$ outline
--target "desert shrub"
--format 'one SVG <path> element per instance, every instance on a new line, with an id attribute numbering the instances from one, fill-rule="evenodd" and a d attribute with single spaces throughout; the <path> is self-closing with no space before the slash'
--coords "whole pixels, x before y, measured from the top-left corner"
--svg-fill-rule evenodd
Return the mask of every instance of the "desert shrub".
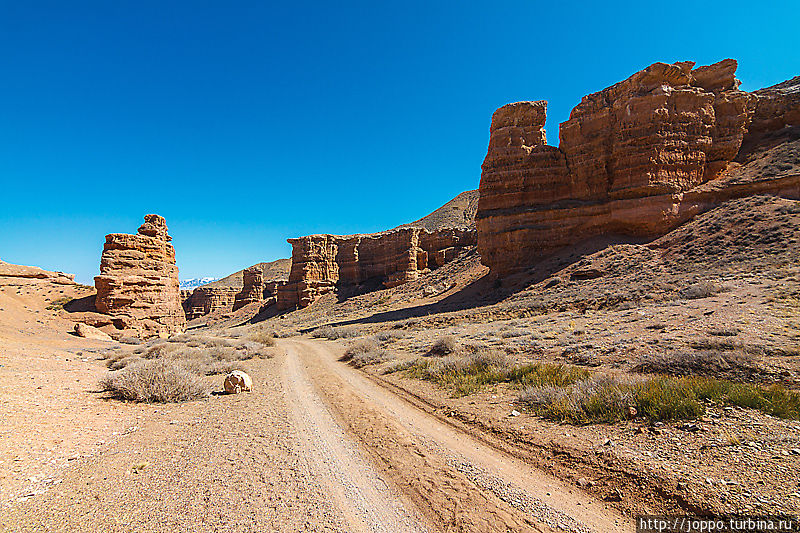
<path id="1" fill-rule="evenodd" d="M 357 342 L 350 346 L 345 352 L 341 360 L 350 362 L 350 364 L 358 368 L 387 361 L 395 357 L 385 350 L 379 347 L 375 341 L 371 339 L 366 339 Z"/>
<path id="2" fill-rule="evenodd" d="M 704 401 L 711 400 L 723 404 L 730 404 L 759 410 L 768 414 L 785 418 L 800 419 L 800 393 L 788 390 L 778 385 L 765 388 L 754 385 L 704 377 L 678 378 L 664 376 L 634 379 L 630 377 L 594 376 L 565 387 L 542 385 L 529 387 L 519 395 L 518 400 L 528 405 L 537 413 L 549 419 L 579 424 L 616 421 L 642 416 L 652 420 L 695 419 L 705 412 Z"/>
<path id="3" fill-rule="evenodd" d="M 770 379 L 771 375 L 768 370 L 759 366 L 755 357 L 742 350 L 681 350 L 655 354 L 643 358 L 630 371 L 638 373 L 665 374 L 676 376 L 690 376 L 695 375 L 743 380 L 760 379 Z"/>
<path id="4" fill-rule="evenodd" d="M 55 311 L 63 309 L 67 305 L 74 300 L 72 297 L 62 297 L 52 301 L 49 305 L 46 306 L 46 309 Z"/>
<path id="5" fill-rule="evenodd" d="M 397 357 L 387 351 L 382 349 L 355 354 L 350 360 L 350 364 L 357 368 L 361 368 L 365 366 L 389 361 Z"/>
<path id="6" fill-rule="evenodd" d="M 418 375 L 424 379 L 433 381 L 453 390 L 454 394 L 461 395 L 468 394 L 487 384 L 505 381 L 509 367 L 507 359 L 501 353 L 486 350 L 462 356 L 450 355 L 441 356 L 434 360 L 428 360 L 421 362 L 418 367 Z"/>
<path id="7" fill-rule="evenodd" d="M 204 338 L 204 345 L 210 347 L 232 347 L 236 346 L 236 341 L 230 339 L 215 337 Z"/>
<path id="8" fill-rule="evenodd" d="M 449 355 L 457 352 L 459 347 L 458 342 L 455 337 L 447 335 L 449 336 L 443 336 L 437 339 L 425 355 L 431 357 L 440 357 Z"/>
<path id="9" fill-rule="evenodd" d="M 523 387 L 548 385 L 564 387 L 577 382 L 588 378 L 592 374 L 587 370 L 568 365 L 543 363 L 533 363 L 514 367 L 509 370 L 508 381 Z"/>
<path id="10" fill-rule="evenodd" d="M 681 297 L 688 299 L 700 299 L 712 296 L 723 291 L 725 287 L 710 281 L 703 281 L 690 285 L 681 291 Z"/>
<path id="11" fill-rule="evenodd" d="M 393 373 L 407 370 L 416 364 L 416 360 L 412 359 L 406 359 L 402 360 L 395 360 L 390 362 L 383 368 L 382 373 L 385 374 L 389 374 Z"/>
<path id="12" fill-rule="evenodd" d="M 705 412 L 705 408 L 689 380 L 670 378 L 653 378 L 642 382 L 633 390 L 637 413 L 653 420 L 693 419 L 699 417 Z"/>
<path id="13" fill-rule="evenodd" d="M 514 328 L 510 328 L 512 329 L 507 329 L 500 332 L 500 336 L 503 338 L 510 338 L 524 336 L 528 333 L 522 329 Z"/>
<path id="14" fill-rule="evenodd" d="M 410 376 L 432 381 L 452 390 L 457 396 L 469 394 L 484 386 L 504 382 L 518 387 L 541 386 L 549 385 L 562 387 L 588 377 L 590 373 L 586 370 L 564 365 L 541 363 L 521 365 L 515 365 L 502 353 L 487 348 L 473 347 L 474 352 L 463 355 L 452 355 L 435 358 L 421 358 L 416 360 L 407 369 Z"/>
<path id="15" fill-rule="evenodd" d="M 361 335 L 360 331 L 356 328 L 350 327 L 339 327 L 323 326 L 314 330 L 311 335 L 315 338 L 325 338 L 329 340 L 334 340 L 344 338 L 348 338 L 357 337 Z"/>
<path id="16" fill-rule="evenodd" d="M 156 360 L 140 360 L 106 376 L 100 383 L 102 390 L 110 392 L 113 397 L 124 400 L 153 403 L 180 402 L 202 398 L 208 395 L 209 389 L 199 377 L 182 366 L 166 360 L 154 359 Z"/>
<path id="17" fill-rule="evenodd" d="M 396 331 L 383 331 L 376 334 L 375 337 L 378 341 L 387 343 L 391 343 L 396 341 L 401 338 L 402 338 L 402 334 Z"/>
<path id="18" fill-rule="evenodd" d="M 263 345 L 268 347 L 275 346 L 275 332 L 270 333 L 262 331 L 250 335 L 250 338 L 252 341 L 257 342 Z"/>

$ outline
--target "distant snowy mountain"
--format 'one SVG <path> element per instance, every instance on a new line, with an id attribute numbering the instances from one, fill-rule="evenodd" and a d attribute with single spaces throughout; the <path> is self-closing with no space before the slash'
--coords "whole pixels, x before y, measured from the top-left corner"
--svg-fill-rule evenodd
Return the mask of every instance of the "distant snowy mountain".
<path id="1" fill-rule="evenodd" d="M 192 278 L 181 280 L 179 286 L 181 290 L 190 290 L 214 281 L 218 280 L 220 278 L 210 277 L 204 277 L 200 278 Z"/>

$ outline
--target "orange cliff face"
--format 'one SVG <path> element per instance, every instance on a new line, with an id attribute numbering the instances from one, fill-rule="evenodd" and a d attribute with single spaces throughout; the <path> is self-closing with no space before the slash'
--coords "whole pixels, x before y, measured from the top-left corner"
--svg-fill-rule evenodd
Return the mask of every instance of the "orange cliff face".
<path id="1" fill-rule="evenodd" d="M 560 147 L 547 146 L 545 137 L 546 101 L 520 102 L 501 107 L 493 114 L 488 152 L 482 167 L 477 216 L 478 247 L 483 263 L 499 276 L 520 272 L 563 247 L 600 235 L 659 237 L 697 214 L 731 198 L 766 192 L 798 197 L 797 177 L 752 180 L 749 184 L 731 177 L 742 148 L 768 133 L 800 124 L 800 95 L 791 84 L 751 93 L 739 91 L 735 60 L 727 59 L 713 65 L 695 68 L 693 61 L 673 64 L 657 63 L 611 87 L 585 97 L 560 127 Z"/>
<path id="2" fill-rule="evenodd" d="M 164 336 L 182 332 L 186 322 L 179 289 L 178 269 L 175 263 L 175 254 L 164 218 L 153 214 L 145 216 L 145 222 L 138 230 L 138 234 L 107 234 L 101 260 L 100 275 L 94 278 L 97 294 L 95 302 L 97 311 L 113 316 L 121 328 L 138 330 L 141 334 Z"/>
<path id="3" fill-rule="evenodd" d="M 394 287 L 416 279 L 423 272 L 434 269 L 455 258 L 463 248 L 475 245 L 475 231 L 466 229 L 444 229 L 432 232 L 418 227 L 407 227 L 381 233 L 346 236 L 314 235 L 288 240 L 292 247 L 292 266 L 288 282 L 277 288 L 277 303 L 280 310 L 308 306 L 321 296 L 334 290 L 341 285 L 357 285 L 369 280 L 380 280 L 385 287 Z"/>

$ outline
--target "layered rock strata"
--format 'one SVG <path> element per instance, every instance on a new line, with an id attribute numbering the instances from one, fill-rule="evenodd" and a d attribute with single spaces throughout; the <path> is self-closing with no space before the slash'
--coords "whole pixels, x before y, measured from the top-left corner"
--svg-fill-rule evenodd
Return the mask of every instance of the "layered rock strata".
<path id="1" fill-rule="evenodd" d="M 208 287 L 202 286 L 194 289 L 185 301 L 183 305 L 187 320 L 191 320 L 218 311 L 232 311 L 236 297 L 240 290 L 234 287 Z"/>
<path id="2" fill-rule="evenodd" d="M 713 65 L 694 68 L 693 61 L 673 64 L 657 63 L 611 87 L 585 97 L 560 127 L 560 147 L 545 144 L 546 101 L 519 102 L 500 107 L 492 117 L 489 146 L 482 168 L 477 216 L 478 247 L 483 263 L 499 276 L 520 272 L 559 249 L 596 236 L 614 234 L 649 238 L 664 234 L 699 213 L 733 197 L 768 192 L 798 196 L 797 181 L 790 178 L 756 180 L 748 184 L 730 179 L 734 160 L 752 137 L 800 124 L 800 94 L 791 82 L 752 94 L 738 90 L 735 60 L 727 59 Z"/>
<path id="3" fill-rule="evenodd" d="M 417 279 L 420 273 L 440 266 L 456 257 L 463 248 L 475 245 L 475 232 L 467 229 L 449 229 L 431 232 L 418 227 L 407 227 L 382 233 L 348 236 L 314 235 L 288 240 L 292 247 L 292 265 L 288 282 L 277 287 L 277 301 L 279 309 L 308 306 L 321 296 L 345 285 L 358 285 L 371 280 L 377 280 L 387 287 L 393 287 Z"/>
<path id="4" fill-rule="evenodd" d="M 143 334 L 164 336 L 181 332 L 185 329 L 185 316 L 182 308 L 175 254 L 164 218 L 153 214 L 145 215 L 145 221 L 136 234 L 107 234 L 101 260 L 100 275 L 94 278 L 97 292 L 95 303 L 97 311 L 112 316 L 117 327 L 135 329 Z"/>
<path id="5" fill-rule="evenodd" d="M 233 307 L 234 311 L 251 303 L 258 302 L 262 302 L 264 298 L 264 286 L 263 273 L 261 269 L 257 267 L 251 267 L 243 271 L 243 288 L 235 297 Z"/>

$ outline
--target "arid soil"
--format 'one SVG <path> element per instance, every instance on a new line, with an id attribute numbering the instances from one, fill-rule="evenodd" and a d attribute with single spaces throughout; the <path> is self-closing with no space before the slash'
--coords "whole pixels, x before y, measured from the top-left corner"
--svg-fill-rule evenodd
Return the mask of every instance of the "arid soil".
<path id="1" fill-rule="evenodd" d="M 424 410 L 378 386 L 338 360 L 341 349 L 316 341 L 280 341 L 272 358 L 247 361 L 246 368 L 258 385 L 252 393 L 216 397 L 184 404 L 126 406 L 137 425 L 127 428 L 106 445 L 51 472 L 51 488 L 9 501 L 0 523 L 8 531 L 67 529 L 71 531 L 204 531 L 222 529 L 229 531 L 437 531 L 454 529 L 468 531 L 551 531 L 558 528 L 573 531 L 627 531 L 627 520 L 611 507 L 442 422 Z"/>

